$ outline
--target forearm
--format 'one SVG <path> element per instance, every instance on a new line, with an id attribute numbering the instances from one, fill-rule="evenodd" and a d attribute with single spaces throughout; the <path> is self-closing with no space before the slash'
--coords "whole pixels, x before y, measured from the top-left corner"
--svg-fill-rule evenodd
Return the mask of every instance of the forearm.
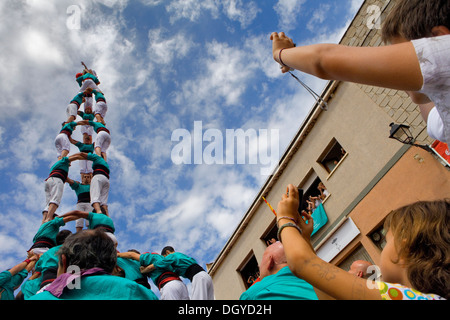
<path id="1" fill-rule="evenodd" d="M 122 253 L 118 253 L 118 257 L 129 259 L 132 259 L 138 261 L 140 260 L 140 254 L 133 252 L 120 252 Z"/>
<path id="2" fill-rule="evenodd" d="M 287 260 L 289 267 L 293 274 L 309 283 L 314 287 L 322 291 L 328 295 L 336 299 L 347 300 L 372 300 L 381 299 L 378 289 L 370 289 L 367 285 L 367 280 L 356 277 L 332 264 L 326 262 L 316 256 L 308 243 L 295 228 L 284 228 L 282 232 L 282 239 Z"/>
<path id="3" fill-rule="evenodd" d="M 321 44 L 299 47 L 286 48 L 280 53 L 278 48 L 272 52 L 275 60 L 297 70 L 313 75 L 322 79 L 344 81 L 408 91 L 417 91 L 421 89 L 423 81 L 419 63 L 413 45 L 408 42 L 403 44 L 379 47 L 354 47 L 332 44 Z"/>
<path id="4" fill-rule="evenodd" d="M 27 261 L 23 261 L 15 266 L 9 270 L 10 274 L 13 276 L 17 274 L 21 271 L 27 267 L 28 263 Z"/>

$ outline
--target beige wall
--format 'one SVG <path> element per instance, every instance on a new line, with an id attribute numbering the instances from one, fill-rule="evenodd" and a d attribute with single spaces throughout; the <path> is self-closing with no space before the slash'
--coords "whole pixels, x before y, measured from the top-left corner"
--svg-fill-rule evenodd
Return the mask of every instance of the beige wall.
<path id="1" fill-rule="evenodd" d="M 302 181 L 312 168 L 324 183 L 331 194 L 324 206 L 329 219 L 328 225 L 316 234 L 316 238 L 327 231 L 327 226 L 331 225 L 371 181 L 402 146 L 401 144 L 388 138 L 391 120 L 386 112 L 377 106 L 369 96 L 355 84 L 343 83 L 335 91 L 333 99 L 329 103 L 328 111 L 322 112 L 310 133 L 303 141 L 302 145 L 291 159 L 279 178 L 273 185 L 266 199 L 275 207 L 289 183 L 297 185 Z M 263 201 L 260 201 L 253 217 L 247 224 L 246 228 L 239 229 L 242 233 L 227 255 L 224 262 L 217 266 L 212 274 L 217 299 L 238 299 L 245 288 L 239 273 L 236 271 L 248 255 L 252 251 L 259 262 L 266 246 L 260 239 L 275 218 Z M 349 154 L 331 176 L 317 161 L 333 137 L 342 145 Z"/>

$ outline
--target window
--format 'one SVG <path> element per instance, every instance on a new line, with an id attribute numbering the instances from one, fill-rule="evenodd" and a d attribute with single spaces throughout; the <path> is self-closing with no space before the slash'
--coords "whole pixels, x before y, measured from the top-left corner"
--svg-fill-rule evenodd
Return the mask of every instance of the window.
<path id="1" fill-rule="evenodd" d="M 337 266 L 345 271 L 349 271 L 352 264 L 356 261 L 361 260 L 369 262 L 374 265 L 373 261 L 370 256 L 362 245 L 360 245 L 341 263 Z"/>
<path id="2" fill-rule="evenodd" d="M 381 250 L 383 250 L 383 249 L 386 244 L 386 233 L 383 227 L 383 225 L 382 225 L 375 230 L 369 235 L 370 238 L 377 247 Z"/>
<path id="3" fill-rule="evenodd" d="M 312 168 L 310 171 L 301 183 L 299 187 L 303 190 L 303 201 L 302 210 L 311 211 L 321 203 L 322 203 L 328 198 L 329 194 L 328 190 L 326 189 L 325 185 L 317 175 Z"/>
<path id="4" fill-rule="evenodd" d="M 274 242 L 274 240 L 276 241 L 280 240 L 277 237 L 278 228 L 276 222 L 276 218 L 274 221 L 268 228 L 261 238 L 262 241 L 268 246 Z"/>
<path id="5" fill-rule="evenodd" d="M 251 251 L 248 256 L 237 270 L 240 274 L 247 290 L 250 287 L 259 276 L 259 268 L 258 263 L 253 252 L 254 251 Z"/>
<path id="6" fill-rule="evenodd" d="M 343 147 L 339 143 L 334 137 L 325 150 L 322 154 L 317 161 L 330 175 L 340 163 L 347 155 L 347 153 Z"/>

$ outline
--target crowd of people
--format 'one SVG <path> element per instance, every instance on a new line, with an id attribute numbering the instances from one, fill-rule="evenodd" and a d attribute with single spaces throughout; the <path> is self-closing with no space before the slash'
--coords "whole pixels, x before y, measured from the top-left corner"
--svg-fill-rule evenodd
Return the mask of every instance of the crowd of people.
<path id="1" fill-rule="evenodd" d="M 83 300 L 115 300 L 119 299 L 136 300 L 144 299 L 149 300 L 214 300 L 214 290 L 211 278 L 195 259 L 179 252 L 169 246 L 165 247 L 161 253 L 141 253 L 136 250 L 119 253 L 117 249 L 118 241 L 115 235 L 115 226 L 108 209 L 110 167 L 107 161 L 107 151 L 111 143 L 110 131 L 107 129 L 105 119 L 108 108 L 105 96 L 99 87 L 100 82 L 95 71 L 87 68 L 83 63 L 85 67 L 82 73 L 76 73 L 76 81 L 79 85 L 79 91 L 70 102 L 66 110 L 67 117 L 55 139 L 55 146 L 57 153 L 57 161 L 53 164 L 44 185 L 46 204 L 42 212 L 42 221 L 34 237 L 26 259 L 13 267 L 0 273 L 0 300 L 49 300 L 60 299 Z M 76 209 L 60 215 L 55 214 L 63 198 L 65 183 L 68 183 L 77 196 Z M 69 178 L 69 169 L 73 161 L 78 161 L 80 170 L 80 182 Z M 60 228 L 71 221 L 75 221 L 76 233 Z M 82 142 L 73 139 L 72 134 L 77 127 L 81 127 Z M 149 278 L 160 291 L 160 298 L 152 291 Z M 185 278 L 191 281 L 191 294 L 181 278 Z M 78 153 L 70 154 L 71 144 L 79 149 Z"/>
<path id="2" fill-rule="evenodd" d="M 32 275 L 21 287 L 21 291 L 16 298 L 33 299 L 157 299 L 156 295 L 149 289 L 147 277 L 151 278 L 161 292 L 161 299 L 214 299 L 212 279 L 194 259 L 167 247 L 160 253 L 139 253 L 134 250 L 118 253 L 114 225 L 107 208 L 109 173 L 106 154 L 110 141 L 109 132 L 105 125 L 106 101 L 98 86 L 99 82 L 94 71 L 86 69 L 76 77 L 81 89 L 68 106 L 68 116 L 55 142 L 59 159 L 52 168 L 45 185 L 47 205 L 44 211 L 42 223 L 35 237 L 27 259 L 0 274 L 1 299 L 14 299 L 13 292 L 32 270 Z M 336 299 L 448 299 L 450 295 L 450 200 L 421 201 L 393 210 L 385 219 L 386 244 L 382 251 L 380 268 L 383 280 L 368 286 L 364 264 L 360 270 L 348 272 L 322 260 L 316 255 L 310 241 L 313 225 L 311 215 L 306 212 L 298 213 L 299 197 L 297 188 L 290 184 L 278 203 L 277 212 L 278 238 L 268 246 L 260 263 L 258 278 L 241 296 L 241 300 L 278 299 L 315 300 L 324 296 Z M 273 58 L 280 64 L 283 74 L 293 68 L 325 79 L 347 81 L 407 91 L 414 102 L 419 105 L 427 123 L 429 136 L 450 144 L 450 8 L 448 0 L 400 0 L 385 21 L 382 30 L 384 42 L 390 45 L 374 48 L 323 44 L 299 47 L 283 33 L 272 32 Z M 62 187 L 67 181 L 78 195 L 77 209 L 60 216 L 54 215 L 62 196 Z M 85 161 L 84 168 L 91 167 L 92 172 L 82 172 L 81 183 L 68 179 L 68 165 L 74 160 Z M 71 140 L 71 134 L 76 126 L 84 127 L 83 143 Z M 77 219 L 77 232 L 73 234 L 66 230 L 59 231 L 60 226 Z M 67 147 L 72 142 L 80 148 L 79 153 L 70 156 Z M 193 284 L 190 298 L 181 277 L 189 279 Z M 90 126 L 97 134 L 94 145 L 88 131 Z M 96 112 L 92 112 L 93 94 L 96 100 Z M 84 203 L 94 209 L 84 212 Z M 84 112 L 79 114 L 80 103 L 84 103 Z M 77 115 L 83 117 L 82 121 L 75 122 Z M 83 231 L 83 220 L 89 229 Z"/>

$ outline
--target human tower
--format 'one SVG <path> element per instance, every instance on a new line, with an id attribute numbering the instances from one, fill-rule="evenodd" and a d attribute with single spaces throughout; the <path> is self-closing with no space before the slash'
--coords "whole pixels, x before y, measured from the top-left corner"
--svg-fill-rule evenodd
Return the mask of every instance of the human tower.
<path id="1" fill-rule="evenodd" d="M 45 192 L 46 204 L 42 214 L 42 223 L 33 240 L 33 244 L 29 251 L 35 254 L 43 253 L 56 244 L 56 238 L 60 227 L 69 221 L 76 220 L 76 229 L 78 233 L 85 226 L 90 229 L 101 227 L 117 244 L 117 240 L 114 235 L 114 224 L 108 213 L 109 177 L 110 171 L 107 159 L 107 151 L 111 143 L 110 131 L 106 127 L 105 118 L 108 108 L 105 97 L 99 86 L 100 82 L 95 71 L 90 69 L 82 62 L 84 68 L 82 72 L 76 74 L 76 81 L 79 86 L 79 91 L 70 102 L 66 110 L 66 118 L 54 141 L 57 154 L 57 160 L 50 169 L 49 175 L 45 181 Z M 60 204 L 63 196 L 65 183 L 68 183 L 77 195 L 76 209 L 61 216 L 56 215 L 56 211 Z M 79 163 L 81 181 L 72 180 L 69 176 L 69 168 L 76 159 Z M 77 127 L 81 127 L 82 142 L 72 138 L 72 133 Z M 72 144 L 79 148 L 79 152 L 69 155 Z"/>

